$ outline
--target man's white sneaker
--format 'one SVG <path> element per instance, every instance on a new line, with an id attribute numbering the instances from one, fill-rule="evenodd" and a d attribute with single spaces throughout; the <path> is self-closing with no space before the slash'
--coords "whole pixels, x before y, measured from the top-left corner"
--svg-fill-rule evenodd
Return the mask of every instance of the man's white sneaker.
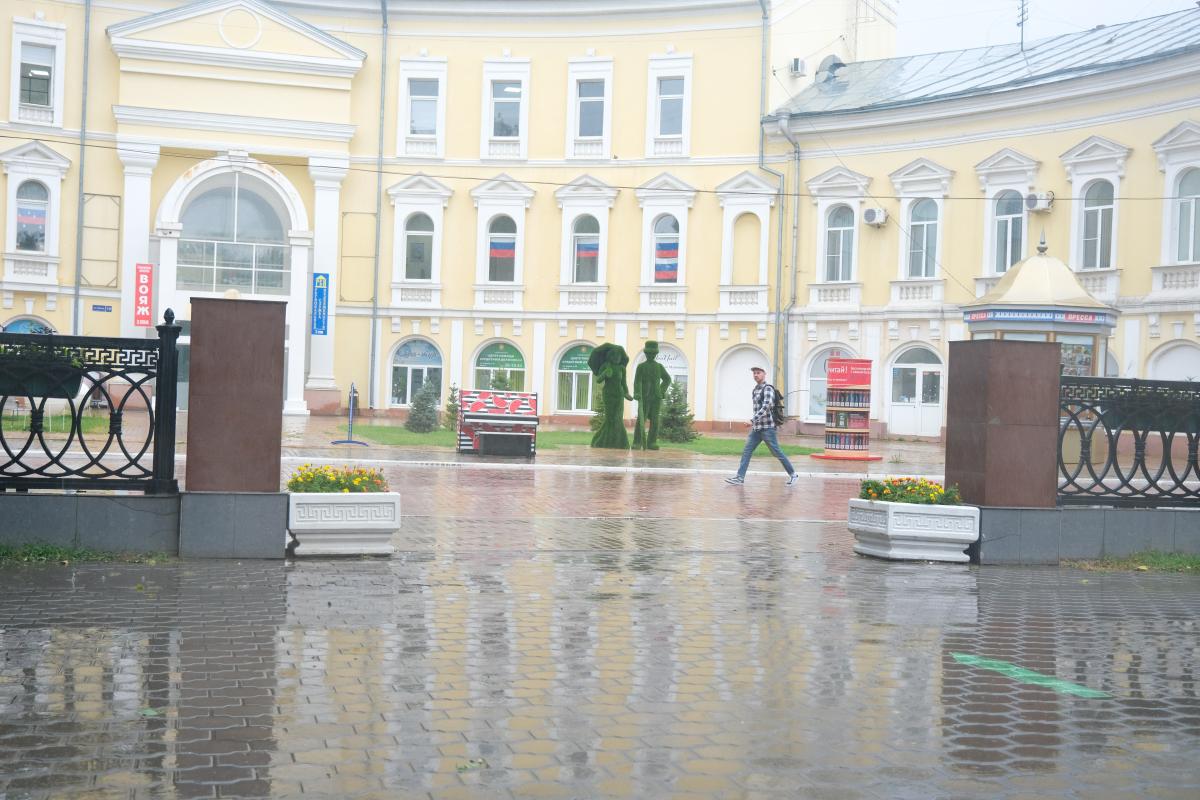
<path id="1" fill-rule="evenodd" d="M 734 475 L 725 479 L 726 482 L 732 485 L 740 485 L 744 484 L 744 478 L 740 476 Z"/>
<path id="2" fill-rule="evenodd" d="M 797 473 L 792 473 L 788 478 L 785 485 L 787 486 L 791 486 L 795 485 L 798 481 L 799 477 Z"/>

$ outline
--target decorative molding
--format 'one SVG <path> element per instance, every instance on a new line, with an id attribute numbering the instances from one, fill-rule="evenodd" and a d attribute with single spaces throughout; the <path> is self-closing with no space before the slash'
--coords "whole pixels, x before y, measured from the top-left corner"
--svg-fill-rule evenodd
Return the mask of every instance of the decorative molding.
<path id="1" fill-rule="evenodd" d="M 980 181 L 981 191 L 987 193 L 990 184 L 1003 183 L 1007 186 L 1020 183 L 1026 186 L 1026 192 L 1034 188 L 1035 177 L 1041 162 L 1011 148 L 1005 147 L 977 164 L 975 169 Z"/>
<path id="2" fill-rule="evenodd" d="M 693 205 L 696 193 L 696 189 L 670 173 L 664 172 L 641 185 L 634 191 L 640 206 L 645 207 L 649 205 L 669 205 L 683 203 L 689 208 Z"/>
<path id="3" fill-rule="evenodd" d="M 40 174 L 62 178 L 73 163 L 67 158 L 40 141 L 34 140 L 0 153 L 0 161 L 6 174 L 18 170 L 24 173 Z"/>
<path id="4" fill-rule="evenodd" d="M 291 120 L 216 113 L 183 111 L 142 107 L 113 105 L 113 113 L 119 123 L 211 131 L 246 133 L 269 136 L 291 137 L 348 143 L 353 137 L 357 128 L 355 125 L 302 120 Z"/>
<path id="5" fill-rule="evenodd" d="M 948 194 L 950 182 L 955 172 L 921 156 L 888 175 L 898 194 L 908 196 L 928 195 L 943 197 Z"/>
<path id="6" fill-rule="evenodd" d="M 1068 175 L 1068 179 L 1073 182 L 1079 177 L 1114 173 L 1119 177 L 1124 177 L 1125 162 L 1132 149 L 1104 137 L 1093 135 L 1071 148 L 1060 156 Z"/>
<path id="7" fill-rule="evenodd" d="M 830 196 L 835 199 L 861 199 L 867 195 L 869 186 L 873 178 L 842 166 L 838 166 L 827 170 L 810 179 L 806 183 L 814 203 L 818 203 L 821 197 Z"/>
<path id="8" fill-rule="evenodd" d="M 592 205 L 601 204 L 612 207 L 619 190 L 599 179 L 586 174 L 576 178 L 555 191 L 559 207 L 563 208 L 573 205 Z"/>
<path id="9" fill-rule="evenodd" d="M 417 203 L 418 202 L 427 203 L 440 202 L 444 208 L 453 193 L 452 189 L 439 181 L 423 173 L 417 173 L 389 187 L 387 191 L 393 205 L 401 201 Z"/>

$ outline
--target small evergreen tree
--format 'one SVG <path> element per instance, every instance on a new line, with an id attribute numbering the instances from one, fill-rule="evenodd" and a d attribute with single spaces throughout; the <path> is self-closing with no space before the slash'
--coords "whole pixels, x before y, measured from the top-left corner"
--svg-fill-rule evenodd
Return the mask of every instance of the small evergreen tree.
<path id="1" fill-rule="evenodd" d="M 443 418 L 444 426 L 449 430 L 456 431 L 458 427 L 458 420 L 460 403 L 459 402 L 459 391 L 457 386 L 452 384 L 449 390 L 448 397 L 443 408 Z"/>
<path id="2" fill-rule="evenodd" d="M 673 382 L 668 389 L 660 411 L 660 429 L 659 434 L 664 440 L 674 442 L 687 442 L 696 438 L 699 434 L 694 430 L 693 415 L 688 407 L 686 395 L 681 384 Z"/>
<path id="3" fill-rule="evenodd" d="M 438 385 L 432 381 L 425 381 L 412 400 L 408 417 L 405 423 L 405 427 L 412 432 L 423 433 L 431 432 L 439 427 L 439 415 L 437 407 L 437 402 L 440 394 Z"/>
<path id="4" fill-rule="evenodd" d="M 511 386 L 508 371 L 498 370 L 492 375 L 490 389 L 494 391 L 511 391 Z"/>

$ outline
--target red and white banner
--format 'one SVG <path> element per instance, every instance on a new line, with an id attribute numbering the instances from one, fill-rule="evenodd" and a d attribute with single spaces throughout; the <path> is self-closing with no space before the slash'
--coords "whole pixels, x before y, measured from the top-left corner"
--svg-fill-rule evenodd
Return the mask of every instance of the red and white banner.
<path id="1" fill-rule="evenodd" d="M 134 325 L 138 327 L 152 327 L 154 317 L 152 305 L 153 287 L 153 264 L 137 263 L 135 267 Z"/>
<path id="2" fill-rule="evenodd" d="M 862 388 L 870 388 L 871 382 L 871 361 L 867 359 L 856 359 L 830 358 L 827 363 L 827 387 L 832 388 L 845 388 L 849 387 Z"/>

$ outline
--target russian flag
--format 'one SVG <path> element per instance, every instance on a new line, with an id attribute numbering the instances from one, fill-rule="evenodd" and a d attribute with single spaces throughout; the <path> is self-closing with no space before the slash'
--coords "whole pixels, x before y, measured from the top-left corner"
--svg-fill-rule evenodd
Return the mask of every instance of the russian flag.
<path id="1" fill-rule="evenodd" d="M 17 220 L 18 224 L 39 225 L 44 225 L 46 220 L 46 212 L 44 208 L 26 208 L 18 207 Z"/>
<path id="2" fill-rule="evenodd" d="M 671 282 L 677 280 L 678 271 L 678 242 L 658 242 L 655 248 L 655 282 Z"/>
<path id="3" fill-rule="evenodd" d="M 489 254 L 491 258 L 515 258 L 515 240 L 502 240 L 492 239 L 490 246 Z"/>

